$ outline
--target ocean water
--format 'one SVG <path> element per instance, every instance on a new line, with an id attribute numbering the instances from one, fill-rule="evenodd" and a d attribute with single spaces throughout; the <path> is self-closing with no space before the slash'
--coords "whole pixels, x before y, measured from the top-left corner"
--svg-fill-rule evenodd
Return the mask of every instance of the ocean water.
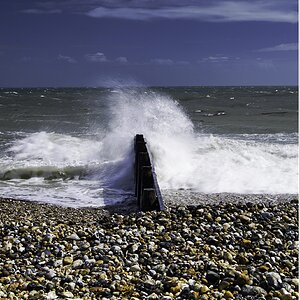
<path id="1" fill-rule="evenodd" d="M 8 197 L 46 202 L 75 207 L 86 206 L 104 206 L 118 203 L 133 194 L 133 139 L 136 133 L 144 134 L 153 157 L 160 187 L 165 191 L 184 190 L 206 193 L 262 193 L 277 194 L 298 192 L 298 91 L 296 87 L 167 87 L 163 88 L 94 88 L 0 89 L 0 197 Z"/>

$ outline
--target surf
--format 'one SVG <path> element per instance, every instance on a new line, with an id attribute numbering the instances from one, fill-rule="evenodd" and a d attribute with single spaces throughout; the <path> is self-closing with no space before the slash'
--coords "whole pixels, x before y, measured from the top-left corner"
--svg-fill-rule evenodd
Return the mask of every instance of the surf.
<path id="1" fill-rule="evenodd" d="M 224 192 L 239 193 L 297 193 L 298 187 L 297 178 L 298 148 L 295 142 L 290 143 L 282 142 L 289 139 L 289 134 L 263 136 L 259 135 L 234 135 L 210 134 L 199 126 L 195 127 L 188 113 L 175 99 L 163 93 L 141 88 L 122 88 L 106 94 L 105 105 L 96 106 L 92 109 L 105 109 L 102 113 L 109 120 L 108 124 L 93 122 L 85 133 L 77 135 L 44 131 L 29 133 L 10 142 L 6 150 L 0 157 L 1 173 L 0 171 L 1 192 L 8 197 L 31 199 L 39 199 L 64 205 L 93 206 L 109 205 L 123 200 L 133 193 L 133 139 L 136 134 L 144 134 L 152 155 L 160 187 L 165 190 L 173 190 L 186 189 L 206 193 L 220 193 Z"/>

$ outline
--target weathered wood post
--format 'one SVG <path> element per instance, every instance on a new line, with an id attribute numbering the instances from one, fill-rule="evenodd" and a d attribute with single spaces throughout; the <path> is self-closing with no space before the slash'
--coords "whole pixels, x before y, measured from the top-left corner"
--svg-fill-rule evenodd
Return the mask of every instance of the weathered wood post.
<path id="1" fill-rule="evenodd" d="M 143 211 L 147 211 L 152 210 L 154 206 L 156 201 L 156 197 L 155 190 L 154 188 L 144 188 L 143 193 L 143 195 L 141 199 L 141 210 Z"/>
<path id="2" fill-rule="evenodd" d="M 135 195 L 137 198 L 137 203 L 139 207 L 142 211 L 155 210 L 164 210 L 164 206 L 162 198 L 153 165 L 152 158 L 145 141 L 143 135 L 137 134 L 134 140 L 135 162 L 134 172 L 135 182 Z"/>
<path id="3" fill-rule="evenodd" d="M 154 191 L 153 184 L 152 167 L 150 166 L 142 166 L 141 175 L 140 194 L 140 206 L 142 210 L 147 210 L 146 207 L 150 209 L 151 207 L 151 203 L 147 203 L 144 198 L 145 194 L 145 189 L 151 189 L 151 187 Z"/>
<path id="4" fill-rule="evenodd" d="M 147 152 L 147 151 L 143 135 L 139 134 L 138 133 L 135 137 L 134 143 L 135 159 L 135 173 L 134 171 L 135 179 L 135 196 L 137 196 L 138 190 L 138 183 L 139 165 L 139 154 L 142 152 Z"/>
<path id="5" fill-rule="evenodd" d="M 147 166 L 148 168 L 150 165 L 150 160 L 147 152 L 140 152 L 139 154 L 138 152 L 137 166 L 138 164 L 137 171 L 137 178 L 136 189 L 136 193 L 138 201 L 138 206 L 140 203 L 140 199 L 142 191 L 143 179 L 142 172 L 142 168 Z"/>

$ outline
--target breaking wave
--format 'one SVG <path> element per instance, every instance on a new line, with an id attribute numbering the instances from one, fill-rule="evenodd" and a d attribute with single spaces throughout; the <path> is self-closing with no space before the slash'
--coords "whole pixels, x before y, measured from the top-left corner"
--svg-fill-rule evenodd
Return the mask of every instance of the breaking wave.
<path id="1" fill-rule="evenodd" d="M 192 122 L 179 104 L 168 96 L 143 89 L 122 89 L 110 94 L 107 100 L 109 104 L 108 111 L 110 122 L 107 128 L 94 126 L 86 135 L 74 136 L 45 131 L 29 134 L 24 138 L 15 140 L 0 159 L 0 178 L 5 184 L 0 188 L 4 195 L 32 199 L 46 199 L 45 201 L 75 206 L 90 205 L 98 206 L 112 204 L 132 193 L 133 181 L 133 139 L 136 133 L 144 135 L 149 145 L 154 161 L 159 183 L 162 189 L 189 189 L 206 193 L 232 192 L 237 193 L 297 193 L 298 188 L 297 181 L 298 148 L 296 143 L 282 143 L 283 136 L 277 141 L 276 135 L 266 136 L 262 139 L 259 135 L 235 136 L 210 135 L 195 131 Z M 289 139 L 288 133 L 283 139 Z"/>

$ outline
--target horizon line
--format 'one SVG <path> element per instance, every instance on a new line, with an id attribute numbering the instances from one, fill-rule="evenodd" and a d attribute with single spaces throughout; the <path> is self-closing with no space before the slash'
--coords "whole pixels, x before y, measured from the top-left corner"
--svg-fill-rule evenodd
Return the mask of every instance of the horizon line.
<path id="1" fill-rule="evenodd" d="M 0 86 L 0 89 L 60 89 L 58 88 L 65 89 L 79 88 L 86 89 L 110 88 L 169 88 L 196 87 L 297 87 L 300 85 L 296 84 L 272 84 L 268 85 L 264 84 L 255 84 L 249 85 L 251 84 L 247 85 L 120 85 L 104 86 L 106 85 L 100 86 Z"/>

